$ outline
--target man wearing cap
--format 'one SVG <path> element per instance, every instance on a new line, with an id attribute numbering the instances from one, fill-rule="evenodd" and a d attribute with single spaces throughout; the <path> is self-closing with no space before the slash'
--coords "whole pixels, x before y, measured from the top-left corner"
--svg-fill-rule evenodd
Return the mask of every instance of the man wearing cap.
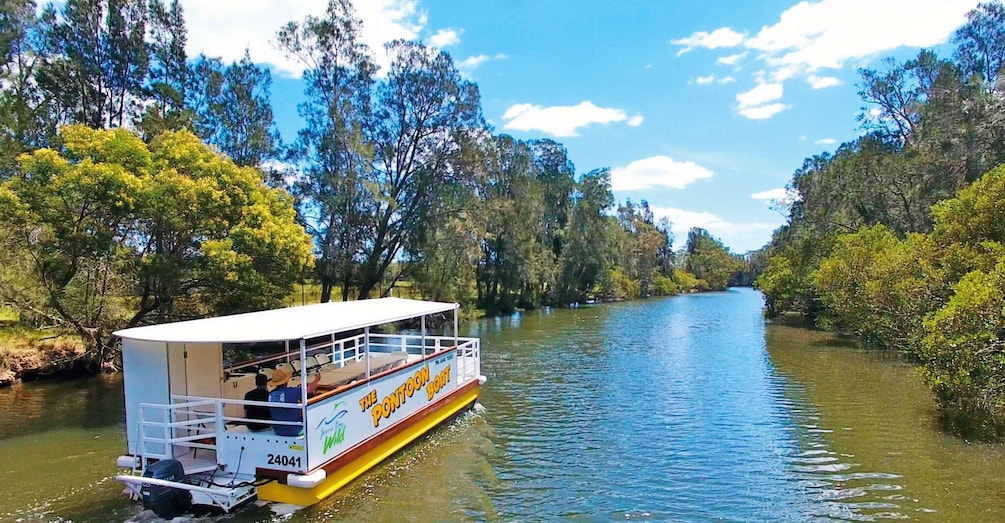
<path id="1" fill-rule="evenodd" d="M 273 371 L 272 379 L 268 383 L 273 389 L 269 394 L 269 401 L 276 403 L 302 403 L 303 400 L 300 387 L 289 387 L 288 383 L 291 377 L 287 371 L 278 368 Z M 302 422 L 301 409 L 276 407 L 270 407 L 273 421 Z M 298 436 L 301 432 L 301 427 L 294 425 L 277 425 L 273 426 L 275 434 L 282 436 Z M 321 379 L 319 372 L 312 381 L 307 384 L 307 396 L 314 394 Z"/>

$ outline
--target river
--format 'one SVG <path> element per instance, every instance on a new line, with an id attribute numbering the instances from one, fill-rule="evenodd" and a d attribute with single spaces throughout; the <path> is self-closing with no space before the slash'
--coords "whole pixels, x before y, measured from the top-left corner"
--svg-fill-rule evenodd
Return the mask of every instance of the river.
<path id="1" fill-rule="evenodd" d="M 763 322 L 760 294 L 747 288 L 723 293 L 692 295 L 566 310 L 546 310 L 470 323 L 463 334 L 482 337 L 483 371 L 489 378 L 478 408 L 413 445 L 319 505 L 284 515 L 286 507 L 265 504 L 244 509 L 224 521 L 458 521 L 462 520 L 685 521 L 773 521 L 909 519 L 927 521 L 1005 521 L 1005 446 L 962 442 L 938 431 L 932 398 L 915 367 L 889 355 L 861 350 L 823 333 Z M 113 459 L 125 450 L 120 376 L 102 376 L 60 383 L 28 384 L 0 391 L 0 521 L 151 521 L 156 518 L 121 497 Z"/>

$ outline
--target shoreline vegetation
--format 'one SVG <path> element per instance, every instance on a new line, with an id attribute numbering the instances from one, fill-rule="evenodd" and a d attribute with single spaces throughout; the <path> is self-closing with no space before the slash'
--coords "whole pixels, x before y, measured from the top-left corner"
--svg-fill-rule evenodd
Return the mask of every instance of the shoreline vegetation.
<path id="1" fill-rule="evenodd" d="M 42 374 L 71 368 L 90 373 L 115 368 L 119 349 L 111 332 L 133 326 L 280 307 L 296 297 L 299 282 L 317 282 L 316 301 L 364 299 L 407 289 L 410 297 L 461 303 L 465 310 L 494 315 L 596 299 L 609 301 L 718 288 L 752 281 L 751 264 L 704 230 L 692 229 L 682 247 L 675 246 L 670 221 L 656 219 L 647 202 L 615 201 L 607 167 L 578 173 L 562 144 L 549 139 L 521 140 L 495 132 L 482 116 L 478 86 L 459 72 L 450 54 L 415 41 L 395 41 L 386 48 L 391 65 L 379 74 L 373 51 L 359 40 L 361 24 L 349 0 L 330 0 L 325 14 L 276 26 L 275 44 L 289 59 L 303 64 L 304 100 L 297 109 L 305 124 L 290 143 L 283 142 L 274 124 L 270 73 L 248 56 L 229 65 L 214 57 L 186 55 L 187 27 L 178 0 L 72 0 L 38 7 L 33 0 L 13 0 L 0 10 L 0 305 L 10 312 L 0 343 L 0 369 Z M 33 353 L 32 346 L 46 347 L 57 366 Z"/>
<path id="2" fill-rule="evenodd" d="M 19 325 L 16 312 L 9 308 L 0 307 L 0 388 L 9 387 L 22 382 L 56 379 L 71 379 L 95 374 L 95 370 L 85 362 L 86 349 L 84 340 L 71 332 L 33 329 Z M 317 302 L 320 295 L 320 285 L 313 284 L 294 292 L 282 306 L 294 307 Z M 462 307 L 461 316 L 462 323 L 490 316 L 481 311 Z M 392 294 L 398 297 L 420 298 L 408 290 L 410 286 L 404 285 Z M 678 294 L 722 291 L 722 289 L 701 289 L 696 287 L 682 290 Z M 116 372 L 118 368 L 117 361 L 100 369 L 106 372 Z M 623 299 L 602 300 L 591 300 L 592 304 L 612 303 L 627 300 Z M 638 296 L 626 299 L 634 300 L 660 296 Z M 572 307 L 581 305 L 577 303 L 567 305 Z"/>
<path id="3" fill-rule="evenodd" d="M 860 119 L 867 134 L 839 146 L 836 152 L 807 158 L 788 185 L 788 224 L 775 231 L 771 243 L 753 257 L 766 262 L 754 285 L 764 292 L 768 317 L 796 314 L 813 326 L 852 335 L 867 347 L 904 353 L 920 367 L 934 395 L 945 430 L 966 439 L 1001 441 L 1005 438 L 1005 164 L 1005 27 L 1005 7 L 998 1 L 979 5 L 955 33 L 953 55 L 946 59 L 927 49 L 903 63 L 887 58 L 881 70 L 861 69 L 860 94 L 865 105 Z"/>

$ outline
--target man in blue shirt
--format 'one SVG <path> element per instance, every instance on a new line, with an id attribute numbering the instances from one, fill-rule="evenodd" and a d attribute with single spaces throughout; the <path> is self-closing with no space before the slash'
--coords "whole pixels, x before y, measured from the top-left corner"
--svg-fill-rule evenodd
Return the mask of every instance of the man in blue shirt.
<path id="1" fill-rule="evenodd" d="M 269 393 L 269 401 L 275 403 L 303 403 L 301 387 L 289 387 L 288 383 L 291 377 L 285 370 L 276 368 L 268 385 L 274 389 Z M 302 422 L 301 409 L 276 407 L 269 407 L 273 421 Z M 282 436 L 297 436 L 301 434 L 302 427 L 294 425 L 283 425 L 277 424 L 273 426 L 275 434 Z M 309 396 L 314 394 L 321 379 L 320 374 L 316 374 L 314 380 L 307 385 L 307 392 Z"/>

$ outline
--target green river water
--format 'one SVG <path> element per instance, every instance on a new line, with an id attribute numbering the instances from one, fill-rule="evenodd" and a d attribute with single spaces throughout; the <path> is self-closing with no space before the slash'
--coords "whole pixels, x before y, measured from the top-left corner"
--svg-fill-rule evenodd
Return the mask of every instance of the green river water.
<path id="1" fill-rule="evenodd" d="M 427 436 L 317 506 L 290 512 L 290 507 L 257 504 L 232 515 L 183 519 L 201 521 L 626 521 L 783 521 L 908 519 L 926 521 L 1005 521 L 1005 446 L 967 443 L 939 432 L 931 396 L 915 368 L 893 356 L 858 349 L 825 333 L 766 323 L 761 319 L 761 294 L 746 288 L 732 291 L 563 310 L 538 311 L 470 323 L 462 334 L 481 337 L 485 386 L 478 408 Z M 155 521 L 153 514 L 126 500 L 114 479 L 116 456 L 124 452 L 122 377 L 113 375 L 56 383 L 27 384 L 0 391 L 0 521 Z"/>

